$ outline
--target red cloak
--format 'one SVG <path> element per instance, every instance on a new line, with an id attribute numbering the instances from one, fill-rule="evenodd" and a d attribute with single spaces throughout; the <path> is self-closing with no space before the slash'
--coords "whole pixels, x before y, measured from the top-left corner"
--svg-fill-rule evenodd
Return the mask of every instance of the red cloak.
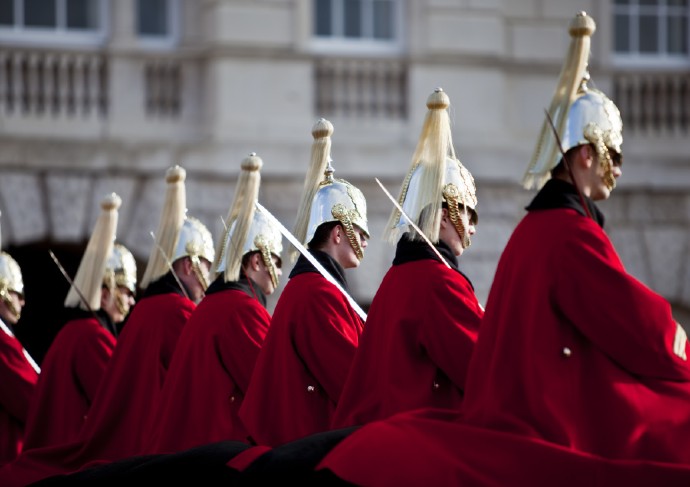
<path id="1" fill-rule="evenodd" d="M 362 424 L 387 417 L 402 411 L 424 407 L 444 407 L 455 409 L 460 408 L 468 366 L 483 314 L 482 309 L 467 278 L 455 268 L 449 268 L 432 256 L 432 251 L 425 242 L 410 242 L 403 238 L 398 245 L 396 260 L 400 258 L 401 254 L 428 250 L 429 256 L 393 265 L 386 274 L 372 302 L 358 348 L 332 422 L 333 429 Z M 455 265 L 455 259 L 448 248 L 448 261 Z"/>
<path id="2" fill-rule="evenodd" d="M 89 408 L 94 399 L 97 389 L 116 344 L 116 339 L 101 323 L 95 316 L 89 316 L 67 322 L 54 339 L 42 363 L 41 373 L 38 380 L 36 390 L 29 409 L 25 435 L 25 449 L 29 449 L 65 443 L 75 440 L 78 436 Z"/>
<path id="3" fill-rule="evenodd" d="M 488 300 L 481 333 L 474 352 L 463 408 L 465 421 L 470 424 L 542 439 L 570 448 L 610 458 L 655 460 L 690 464 L 690 450 L 687 446 L 690 430 L 690 363 L 672 353 L 676 326 L 668 301 L 628 274 L 601 226 L 571 209 L 531 211 L 517 227 L 500 260 Z"/>
<path id="4" fill-rule="evenodd" d="M 271 316 L 257 298 L 251 297 L 241 289 L 228 289 L 206 295 L 193 313 L 181 336 L 180 341 L 165 381 L 151 436 L 145 449 L 147 453 L 164 453 L 180 451 L 204 444 L 224 440 L 247 441 L 247 432 L 238 417 L 238 410 L 242 403 L 260 349 L 270 325 Z"/>
<path id="5" fill-rule="evenodd" d="M 276 305 L 270 327 L 256 363 L 246 396 L 239 413 L 253 441 L 260 445 L 275 446 L 314 433 L 328 429 L 354 354 L 363 325 L 362 321 L 343 294 L 331 283 L 317 272 L 306 272 L 290 278 Z"/>
<path id="6" fill-rule="evenodd" d="M 329 469 L 342 479 L 353 484 L 374 487 L 415 487 L 423 485 L 451 487 L 528 487 L 554 485 L 561 487 L 609 487 L 613 486 L 646 487 L 653 485 L 668 487 L 685 487 L 690 484 L 690 467 L 660 462 L 631 460 L 614 460 L 578 451 L 528 436 L 473 426 L 463 423 L 458 413 L 449 410 L 423 409 L 401 413 L 381 421 L 369 423 L 345 438 L 321 461 L 316 470 Z"/>
<path id="7" fill-rule="evenodd" d="M 24 429 L 30 401 L 38 379 L 38 375 L 24 354 L 23 347 L 17 338 L 0 329 L 0 465 L 8 462 L 16 458 L 22 448 L 24 439 Z"/>
<path id="8" fill-rule="evenodd" d="M 157 411 L 156 406 L 165 376 L 182 328 L 196 306 L 193 302 L 175 291 L 143 297 L 133 308 L 107 367 L 78 439 L 69 443 L 23 451 L 14 461 L 0 468 L 0 481 L 5 487 L 24 486 L 50 476 L 73 472 L 93 465 L 121 459 L 141 453 L 144 433 Z"/>
<path id="9" fill-rule="evenodd" d="M 405 413 L 362 427 L 335 447 L 319 464 L 347 481 L 367 485 L 417 485 L 421 482 L 442 485 L 690 485 L 690 449 L 686 448 L 690 430 L 690 363 L 672 353 L 676 326 L 668 301 L 627 273 L 602 227 L 570 206 L 530 212 L 517 227 L 501 257 L 488 300 L 480 334 L 470 364 L 461 414 L 427 411 Z"/>

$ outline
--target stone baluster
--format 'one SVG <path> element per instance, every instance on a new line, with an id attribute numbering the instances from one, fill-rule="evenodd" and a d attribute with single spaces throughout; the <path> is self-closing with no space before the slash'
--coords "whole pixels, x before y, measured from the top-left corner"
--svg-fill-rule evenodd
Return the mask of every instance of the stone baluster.
<path id="1" fill-rule="evenodd" d="M 47 53 L 43 58 L 43 98 L 44 114 L 54 114 L 56 109 L 56 91 L 57 87 L 56 72 L 56 56 L 51 53 Z"/>
<path id="2" fill-rule="evenodd" d="M 78 117 L 83 116 L 85 109 L 85 77 L 86 70 L 85 66 L 86 64 L 84 56 L 80 55 L 75 55 L 72 62 L 73 70 L 72 83 L 74 106 L 74 115 Z"/>
<path id="3" fill-rule="evenodd" d="M 22 68 L 24 58 L 21 52 L 18 51 L 13 53 L 11 60 L 10 72 L 11 80 L 10 86 L 12 87 L 12 108 L 15 114 L 21 112 L 23 108 L 24 87 L 23 83 Z"/>
<path id="4" fill-rule="evenodd" d="M 40 102 L 41 96 L 39 92 L 40 61 L 39 56 L 36 52 L 30 52 L 26 57 L 26 95 L 25 97 L 26 101 L 25 110 L 27 114 L 38 114 L 41 109 Z"/>
<path id="5" fill-rule="evenodd" d="M 64 116 L 68 116 L 71 110 L 70 93 L 71 93 L 70 84 L 70 58 L 65 54 L 61 54 L 56 61 L 56 82 L 57 80 L 56 107 L 57 111 Z"/>

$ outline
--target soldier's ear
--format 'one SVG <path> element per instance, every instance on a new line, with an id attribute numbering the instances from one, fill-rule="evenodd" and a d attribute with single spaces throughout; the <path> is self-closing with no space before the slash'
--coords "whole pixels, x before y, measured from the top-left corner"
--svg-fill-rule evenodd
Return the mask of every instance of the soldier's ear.
<path id="1" fill-rule="evenodd" d="M 579 150 L 578 150 L 580 162 L 582 163 L 583 167 L 588 168 L 595 162 L 596 157 L 596 153 L 594 148 L 589 144 L 585 144 L 580 146 Z"/>
<path id="2" fill-rule="evenodd" d="M 340 242 L 341 235 L 341 231 L 342 229 L 340 225 L 335 225 L 331 231 L 331 239 L 336 243 Z"/>

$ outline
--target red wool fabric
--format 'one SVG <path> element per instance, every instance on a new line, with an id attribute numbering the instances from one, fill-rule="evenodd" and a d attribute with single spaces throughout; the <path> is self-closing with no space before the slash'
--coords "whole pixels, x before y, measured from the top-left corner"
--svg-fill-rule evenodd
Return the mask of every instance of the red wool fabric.
<path id="1" fill-rule="evenodd" d="M 256 360 L 270 325 L 271 316 L 256 298 L 248 296 L 243 290 L 224 290 L 206 296 L 195 310 L 183 331 L 162 391 L 159 409 L 145 451 L 149 453 L 170 453 L 209 443 L 226 440 L 247 441 L 247 432 L 238 416 L 238 411 L 243 401 Z"/>
<path id="2" fill-rule="evenodd" d="M 686 448 L 690 430 L 690 364 L 672 352 L 676 327 L 668 301 L 627 273 L 605 232 L 593 221 L 572 210 L 563 208 L 530 212 L 517 227 L 501 257 L 488 300 L 480 334 L 470 365 L 461 412 L 418 410 L 366 425 L 345 439 L 324 458 L 319 468 L 328 468 L 344 479 L 360 485 L 549 485 L 690 485 L 690 449 Z"/>
<path id="3" fill-rule="evenodd" d="M 258 358 L 246 396 L 239 413 L 253 441 L 260 445 L 275 446 L 314 433 L 328 430 L 363 328 L 363 322 L 342 293 L 331 283 L 317 272 L 306 272 L 292 277 L 285 287 L 276 306 L 269 331 Z"/>
<path id="4" fill-rule="evenodd" d="M 392 266 L 385 276 L 372 302 L 364 331 L 332 423 L 333 429 L 363 424 L 390 416 L 399 412 L 424 407 L 444 407 L 455 409 L 460 407 L 469 362 L 479 329 L 483 312 L 470 283 L 461 273 L 433 259 L 423 259 Z"/>
<path id="5" fill-rule="evenodd" d="M 16 337 L 0 329 L 0 384 L 3 384 L 0 388 L 0 465 L 4 464 L 15 459 L 23 447 L 25 424 L 30 403 L 38 379 L 38 375 L 23 353 L 23 346 Z"/>
<path id="6" fill-rule="evenodd" d="M 43 361 L 34 397 L 29 410 L 25 438 L 25 450 L 65 443 L 76 440 L 83 425 L 89 408 L 93 402 L 99 385 L 116 344 L 116 339 L 94 316 L 67 322 L 56 336 Z"/>
<path id="7" fill-rule="evenodd" d="M 165 376 L 182 329 L 196 306 L 191 300 L 176 293 L 154 295 L 141 299 L 134 308 L 121 334 L 78 439 L 69 443 L 24 451 L 16 460 L 0 469 L 0 481 L 5 487 L 24 486 L 50 476 L 69 473 L 100 464 L 139 454 L 142 449 L 143 433 L 157 411 L 157 403 Z"/>

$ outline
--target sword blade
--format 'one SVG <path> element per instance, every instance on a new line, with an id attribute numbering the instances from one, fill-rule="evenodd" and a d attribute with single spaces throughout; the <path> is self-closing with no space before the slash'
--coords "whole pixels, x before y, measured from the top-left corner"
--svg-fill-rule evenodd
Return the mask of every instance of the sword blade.
<path id="1" fill-rule="evenodd" d="M 351 306 L 365 322 L 367 315 L 355 301 L 335 279 L 291 233 L 265 208 L 258 202 L 256 204 L 258 210 L 264 214 L 268 218 L 278 227 L 283 235 L 292 245 L 296 247 L 299 251 L 321 274 L 325 278 L 337 288 L 346 298 Z"/>
<path id="2" fill-rule="evenodd" d="M 376 181 L 386 195 L 391 201 L 397 209 L 401 214 L 414 229 L 425 241 L 439 258 L 447 267 L 452 268 L 446 260 L 430 240 L 412 220 L 386 188 L 383 185 L 378 178 L 375 178 Z"/>
<path id="3" fill-rule="evenodd" d="M 179 278 L 174 269 L 172 263 L 161 246 L 157 241 L 154 232 L 151 231 L 150 234 L 154 242 L 161 255 L 165 261 L 168 268 L 186 298 L 192 300 L 188 294 L 186 289 Z"/>
<path id="4" fill-rule="evenodd" d="M 41 371 L 40 368 L 24 347 L 22 347 L 23 353 L 29 363 L 38 375 Z M 6 324 L 0 319 L 0 329 L 1 329 L 10 336 L 13 337 L 15 336 Z"/>
<path id="5" fill-rule="evenodd" d="M 63 276 L 65 278 L 72 288 L 74 288 L 78 296 L 82 302 L 86 307 L 87 310 L 94 314 L 100 323 L 100 321 L 95 313 L 95 311 L 91 307 L 88 301 L 83 294 L 79 288 L 75 285 L 73 281 L 69 276 L 66 271 L 52 251 L 53 250 L 49 250 L 49 253 L 52 259 L 55 263 Z"/>

